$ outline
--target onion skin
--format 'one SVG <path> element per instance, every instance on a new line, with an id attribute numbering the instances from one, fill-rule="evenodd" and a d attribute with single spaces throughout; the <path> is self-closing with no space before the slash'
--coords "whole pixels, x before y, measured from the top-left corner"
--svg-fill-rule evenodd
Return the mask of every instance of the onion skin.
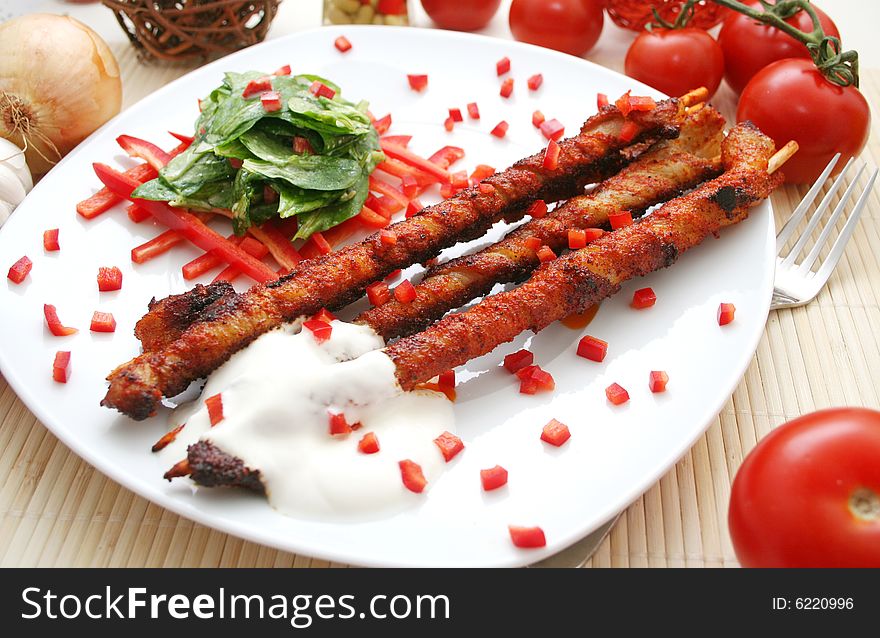
<path id="1" fill-rule="evenodd" d="M 48 171 L 54 163 L 104 123 L 120 111 L 122 96 L 122 88 L 118 64 L 106 43 L 91 29 L 73 18 L 48 14 L 28 14 L 0 24 L 0 135 L 20 147 L 27 145 L 26 160 L 34 175 L 40 175 Z M 30 134 L 23 135 L 13 124 L 10 97 L 25 116 L 32 128 Z"/>

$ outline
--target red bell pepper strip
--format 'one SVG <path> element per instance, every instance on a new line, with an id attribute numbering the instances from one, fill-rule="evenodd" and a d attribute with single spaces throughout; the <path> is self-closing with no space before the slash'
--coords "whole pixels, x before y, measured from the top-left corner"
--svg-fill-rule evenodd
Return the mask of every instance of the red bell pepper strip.
<path id="1" fill-rule="evenodd" d="M 392 124 L 392 115 L 389 113 L 373 122 L 373 126 L 379 135 L 382 135 L 387 132 L 390 128 Z"/>
<path id="2" fill-rule="evenodd" d="M 369 182 L 369 188 L 373 191 L 389 197 L 399 204 L 398 210 L 405 208 L 409 202 L 409 199 L 399 190 L 387 182 L 374 177 L 370 175 Z"/>
<path id="3" fill-rule="evenodd" d="M 465 157 L 465 152 L 462 148 L 453 146 L 444 146 L 429 157 L 428 162 L 439 166 L 445 169 L 447 169 L 457 161 Z"/>
<path id="4" fill-rule="evenodd" d="M 131 157 L 142 159 L 158 171 L 173 159 L 171 155 L 152 143 L 146 141 L 132 136 L 124 135 L 120 135 L 115 139 L 121 148 Z"/>
<path id="5" fill-rule="evenodd" d="M 184 237 L 175 231 L 168 230 L 141 245 L 137 246 L 131 250 L 131 260 L 135 263 L 143 263 L 166 252 L 174 246 L 184 241 Z"/>
<path id="6" fill-rule="evenodd" d="M 262 243 L 251 237 L 244 237 L 240 244 L 241 250 L 257 259 L 261 259 L 268 254 L 268 250 Z M 229 265 L 214 278 L 211 282 L 224 281 L 233 282 L 242 272 L 234 265 Z"/>
<path id="7" fill-rule="evenodd" d="M 415 154 L 401 146 L 385 142 L 381 142 L 382 148 L 386 155 L 390 157 L 401 161 L 422 171 L 431 175 L 441 182 L 449 182 L 451 179 L 448 171 L 434 163 Z"/>
<path id="8" fill-rule="evenodd" d="M 185 280 L 191 280 L 196 278 L 222 264 L 222 260 L 212 252 L 207 252 L 185 264 L 182 267 L 182 274 Z M 237 245 L 241 244 L 243 237 L 238 237 L 233 234 L 227 237 L 227 240 Z"/>
<path id="9" fill-rule="evenodd" d="M 149 212 L 132 203 L 125 209 L 130 220 L 135 223 L 141 223 L 152 217 Z"/>
<path id="10" fill-rule="evenodd" d="M 303 259 L 290 241 L 282 233 L 276 226 L 271 223 L 266 223 L 259 227 L 252 227 L 248 231 L 265 246 L 272 255 L 276 262 L 287 270 L 291 270 Z"/>
<path id="11" fill-rule="evenodd" d="M 171 131 L 167 132 L 175 138 L 181 142 L 186 144 L 187 146 L 191 145 L 194 140 L 194 136 L 189 136 Z"/>
<path id="12" fill-rule="evenodd" d="M 381 137 L 380 141 L 384 141 L 390 143 L 399 145 L 407 148 L 412 138 L 412 135 L 385 135 Z"/>
<path id="13" fill-rule="evenodd" d="M 267 266 L 228 241 L 207 226 L 197 217 L 186 210 L 174 208 L 163 202 L 137 199 L 137 203 L 148 211 L 162 224 L 184 236 L 194 244 L 206 251 L 215 250 L 226 261 L 257 281 L 264 282 L 276 279 L 276 273 Z M 93 165 L 100 180 L 117 195 L 130 199 L 133 191 L 138 186 L 136 182 L 108 166 L 97 163 Z"/>

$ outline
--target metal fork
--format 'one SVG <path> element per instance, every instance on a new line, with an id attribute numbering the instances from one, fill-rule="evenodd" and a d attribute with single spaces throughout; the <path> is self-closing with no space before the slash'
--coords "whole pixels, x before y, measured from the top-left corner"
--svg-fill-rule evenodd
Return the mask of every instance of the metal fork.
<path id="1" fill-rule="evenodd" d="M 842 229 L 824 260 L 819 263 L 819 256 L 843 214 L 861 176 L 867 167 L 863 164 L 844 192 L 814 244 L 800 262 L 795 262 L 805 252 L 809 240 L 828 209 L 834 196 L 841 190 L 847 173 L 855 160 L 849 160 L 819 204 L 791 250 L 783 256 L 784 249 L 815 200 L 820 190 L 840 158 L 839 152 L 831 161 L 798 205 L 777 236 L 776 271 L 771 309 L 778 309 L 805 305 L 817 296 L 839 261 L 863 211 L 880 169 L 874 169 Z M 813 270 L 818 261 L 818 269 Z"/>

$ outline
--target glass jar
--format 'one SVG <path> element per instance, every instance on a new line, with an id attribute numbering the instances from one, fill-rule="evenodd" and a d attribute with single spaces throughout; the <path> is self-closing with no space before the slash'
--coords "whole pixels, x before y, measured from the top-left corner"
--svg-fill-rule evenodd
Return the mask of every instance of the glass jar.
<path id="1" fill-rule="evenodd" d="M 324 25 L 339 24 L 366 24 L 404 26 L 409 24 L 406 0 L 324 0 L 324 12 L 323 21 Z"/>

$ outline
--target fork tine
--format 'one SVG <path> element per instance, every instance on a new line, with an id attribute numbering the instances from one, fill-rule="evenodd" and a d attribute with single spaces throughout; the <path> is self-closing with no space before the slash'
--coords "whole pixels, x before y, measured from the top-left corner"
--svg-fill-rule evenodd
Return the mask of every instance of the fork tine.
<path id="1" fill-rule="evenodd" d="M 817 196 L 819 191 L 842 155 L 838 152 L 828 164 L 822 173 L 812 186 L 793 212 L 780 231 L 777 236 L 777 254 L 781 251 L 784 246 L 796 229 L 797 226 Z"/>
<path id="2" fill-rule="evenodd" d="M 799 271 L 805 274 L 810 270 L 818 257 L 821 249 L 828 239 L 838 220 L 844 211 L 849 200 L 859 180 L 867 165 L 863 164 L 847 188 L 829 219 L 823 228 L 818 239 L 808 255 L 798 267 Z"/>
<path id="3" fill-rule="evenodd" d="M 831 201 L 835 194 L 839 191 L 847 173 L 855 158 L 850 158 L 813 214 L 809 220 L 807 226 L 798 239 L 795 245 L 783 260 L 781 266 L 786 267 L 790 266 L 803 249 L 810 236 L 820 221 L 829 206 Z"/>
<path id="4" fill-rule="evenodd" d="M 875 169 L 868 181 L 840 235 L 834 243 L 828 256 L 816 273 L 814 280 L 820 287 L 826 282 L 839 261 L 863 211 L 880 169 Z"/>

